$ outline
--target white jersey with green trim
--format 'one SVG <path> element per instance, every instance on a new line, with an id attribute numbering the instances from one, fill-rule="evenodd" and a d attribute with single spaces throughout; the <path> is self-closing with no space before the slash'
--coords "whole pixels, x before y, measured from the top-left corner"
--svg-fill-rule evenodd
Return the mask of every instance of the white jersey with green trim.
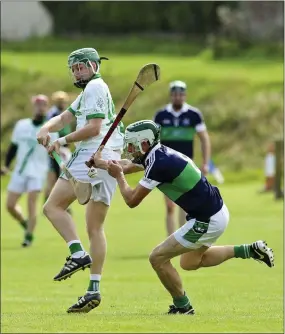
<path id="1" fill-rule="evenodd" d="M 87 124 L 89 119 L 99 118 L 103 119 L 100 133 L 96 136 L 76 143 L 76 148 L 91 149 L 96 150 L 105 136 L 116 117 L 115 109 L 109 88 L 98 73 L 87 85 L 85 88 L 68 109 L 77 118 L 77 125 L 76 130 L 83 128 Z M 121 122 L 108 141 L 105 147 L 114 150 L 119 150 L 123 148 L 123 125 Z"/>
<path id="2" fill-rule="evenodd" d="M 11 139 L 12 143 L 16 144 L 17 146 L 16 162 L 14 171 L 15 171 L 24 176 L 27 176 L 35 178 L 45 178 L 48 171 L 49 163 L 49 157 L 46 149 L 41 145 L 37 141 L 37 134 L 42 126 L 42 124 L 37 126 L 33 124 L 33 119 L 22 119 L 17 122 L 14 128 Z M 51 136 L 51 141 L 57 139 L 58 135 L 54 132 Z"/>

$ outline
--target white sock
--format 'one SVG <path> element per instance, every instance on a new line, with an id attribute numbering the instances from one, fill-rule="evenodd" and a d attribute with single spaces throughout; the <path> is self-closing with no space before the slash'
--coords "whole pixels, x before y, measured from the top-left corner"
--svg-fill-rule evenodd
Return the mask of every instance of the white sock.
<path id="1" fill-rule="evenodd" d="M 79 258 L 85 255 L 86 252 L 84 251 L 80 251 L 76 252 L 72 254 L 72 258 Z"/>
<path id="2" fill-rule="evenodd" d="M 99 281 L 101 280 L 101 275 L 99 274 L 90 274 L 90 280 Z"/>

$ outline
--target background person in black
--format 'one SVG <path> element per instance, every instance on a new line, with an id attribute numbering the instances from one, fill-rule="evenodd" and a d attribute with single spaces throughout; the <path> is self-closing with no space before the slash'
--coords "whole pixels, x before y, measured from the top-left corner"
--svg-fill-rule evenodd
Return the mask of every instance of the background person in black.
<path id="1" fill-rule="evenodd" d="M 209 136 L 201 112 L 196 108 L 186 103 L 186 83 L 179 81 L 170 82 L 170 97 L 171 101 L 164 108 L 157 112 L 154 118 L 154 121 L 161 126 L 161 143 L 193 159 L 193 150 L 194 136 L 197 133 L 201 143 L 202 161 L 201 171 L 205 175 L 207 174 L 211 151 Z M 176 230 L 175 223 L 175 203 L 165 196 L 164 195 L 166 207 L 166 224 L 167 234 L 170 235 Z M 179 226 L 182 226 L 185 222 L 185 212 L 179 207 Z"/>

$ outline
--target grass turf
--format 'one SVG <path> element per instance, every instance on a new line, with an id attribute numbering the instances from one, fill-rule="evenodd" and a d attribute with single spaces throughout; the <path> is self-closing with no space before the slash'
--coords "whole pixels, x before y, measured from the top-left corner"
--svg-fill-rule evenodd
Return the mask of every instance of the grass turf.
<path id="1" fill-rule="evenodd" d="M 40 214 L 34 245 L 28 249 L 21 249 L 22 233 L 20 228 L 6 212 L 4 208 L 7 178 L 2 183 L 2 229 L 1 238 L 2 270 L 1 274 L 2 286 L 2 332 L 47 332 L 51 333 L 74 332 L 209 332 L 283 332 L 283 243 L 282 202 L 274 202 L 272 194 L 257 195 L 258 183 L 226 184 L 220 187 L 223 196 L 231 214 L 231 221 L 226 231 L 216 244 L 233 244 L 248 243 L 260 239 L 266 239 L 275 252 L 276 267 L 271 269 L 252 260 L 233 259 L 217 267 L 203 269 L 193 272 L 186 272 L 178 269 L 182 276 L 185 288 L 196 310 L 196 316 L 168 316 L 164 314 L 172 300 L 160 284 L 148 261 L 148 255 L 154 246 L 165 238 L 163 197 L 156 189 L 137 209 L 129 210 L 117 191 L 105 225 L 108 242 L 108 252 L 101 287 L 103 299 L 100 307 L 85 315 L 66 314 L 66 309 L 78 299 L 86 290 L 89 278 L 88 271 L 80 272 L 67 281 L 53 283 L 53 277 L 60 269 L 68 252 L 67 247 L 47 220 Z M 81 238 L 86 248 L 88 247 L 84 218 L 84 208 L 74 203 L 74 215 Z M 178 267 L 178 258 L 173 263 Z M 20 202 L 25 205 L 24 197 Z"/>

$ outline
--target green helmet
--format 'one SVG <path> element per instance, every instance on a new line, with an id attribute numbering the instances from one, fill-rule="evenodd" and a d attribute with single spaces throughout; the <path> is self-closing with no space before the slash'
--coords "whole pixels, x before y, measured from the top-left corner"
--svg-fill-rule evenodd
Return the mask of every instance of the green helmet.
<path id="1" fill-rule="evenodd" d="M 127 126 L 125 130 L 125 147 L 127 147 L 129 143 L 133 144 L 136 149 L 136 152 L 141 152 L 142 154 L 146 154 L 145 153 L 142 149 L 141 142 L 147 140 L 152 148 L 154 146 L 160 141 L 160 127 L 154 122 L 150 120 L 141 120 L 143 121 L 138 121 Z"/>
<path id="2" fill-rule="evenodd" d="M 93 68 L 91 62 L 95 62 L 97 66 L 96 72 L 94 72 L 94 74 L 98 73 L 100 68 L 101 60 L 104 59 L 108 60 L 108 58 L 104 57 L 100 57 L 96 49 L 92 48 L 84 48 L 73 51 L 68 57 L 68 66 L 70 70 L 73 65 L 80 63 L 82 63 L 86 65 L 86 67 L 92 67 L 93 70 Z M 80 88 L 84 88 L 91 79 L 93 77 L 89 77 L 91 78 L 87 80 L 81 80 L 74 82 L 75 86 Z"/>

